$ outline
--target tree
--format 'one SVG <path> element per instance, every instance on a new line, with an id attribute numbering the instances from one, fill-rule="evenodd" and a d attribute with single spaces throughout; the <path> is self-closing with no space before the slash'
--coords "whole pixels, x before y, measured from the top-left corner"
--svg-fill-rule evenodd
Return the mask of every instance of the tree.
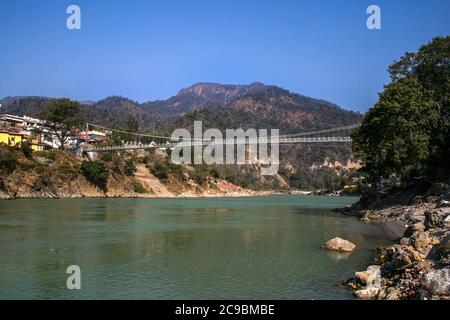
<path id="1" fill-rule="evenodd" d="M 379 101 L 367 112 L 360 127 L 352 133 L 353 143 L 352 147 L 355 155 L 361 159 L 363 164 L 362 170 L 372 182 L 376 182 L 383 178 L 397 177 L 401 182 L 410 182 L 418 180 L 433 180 L 447 178 L 450 172 L 449 167 L 449 128 L 450 102 L 449 98 L 450 86 L 450 37 L 432 39 L 431 43 L 421 47 L 417 53 L 406 53 L 398 62 L 394 62 L 389 68 L 392 81 L 379 96 Z"/>
<path id="2" fill-rule="evenodd" d="M 87 180 L 98 187 L 105 192 L 107 191 L 108 171 L 104 163 L 100 161 L 83 161 L 80 168 L 83 174 Z"/>
<path id="3" fill-rule="evenodd" d="M 126 121 L 127 131 L 131 133 L 135 133 L 138 132 L 139 127 L 139 123 L 137 119 L 134 116 L 130 115 L 129 114 Z"/>
<path id="4" fill-rule="evenodd" d="M 20 147 L 21 145 L 21 150 L 23 154 L 24 154 L 26 158 L 31 159 L 32 157 L 33 151 L 32 147 L 32 143 L 30 141 L 24 140 L 26 141 L 22 141 Z"/>
<path id="5" fill-rule="evenodd" d="M 60 144 L 59 148 L 62 150 L 66 149 L 64 145 L 68 137 L 73 134 L 76 128 L 82 125 L 85 120 L 85 116 L 81 106 L 78 102 L 72 101 L 68 99 L 58 99 L 51 101 L 44 106 L 44 111 L 41 115 L 43 119 L 47 121 L 47 124 L 51 129 L 53 133 L 57 138 Z"/>
<path id="6" fill-rule="evenodd" d="M 450 175 L 449 161 L 450 157 L 450 57 L 450 36 L 445 37 L 436 37 L 428 44 L 421 47 L 417 53 L 407 53 L 398 61 L 392 64 L 389 68 L 392 81 L 396 81 L 405 78 L 416 78 L 423 87 L 430 91 L 433 99 L 436 103 L 437 111 L 439 115 L 438 123 L 431 135 L 430 165 L 435 168 L 434 177 Z"/>

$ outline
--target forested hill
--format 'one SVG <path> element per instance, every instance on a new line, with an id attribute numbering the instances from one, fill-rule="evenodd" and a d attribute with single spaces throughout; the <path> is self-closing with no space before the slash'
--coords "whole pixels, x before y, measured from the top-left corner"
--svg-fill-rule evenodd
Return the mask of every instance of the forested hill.
<path id="1" fill-rule="evenodd" d="M 91 123 L 134 131 L 147 132 L 168 135 L 176 128 L 192 129 L 194 120 L 203 120 L 203 128 L 217 128 L 221 130 L 232 128 L 280 129 L 281 134 L 312 130 L 330 128 L 357 123 L 361 121 L 362 116 L 357 113 L 345 110 L 329 102 L 299 95 L 278 87 L 255 83 L 248 85 L 225 85 L 210 83 L 199 83 L 180 91 L 177 95 L 166 100 L 141 103 L 119 96 L 109 97 L 100 101 L 82 103 L 88 119 Z M 289 185 L 295 188 L 327 188 L 338 186 L 349 179 L 349 174 L 356 164 L 348 145 L 331 146 L 297 146 L 282 146 L 281 151 L 280 177 L 266 178 L 260 176 L 255 168 L 235 168 L 233 172 L 237 175 L 234 179 L 242 185 L 257 188 L 272 188 L 282 185 Z M 45 104 L 51 98 L 37 97 L 9 97 L 0 101 L 2 105 L 0 113 L 6 113 L 39 117 Z"/>
<path id="2" fill-rule="evenodd" d="M 114 96 L 95 102 L 82 102 L 90 122 L 105 125 L 114 125 L 120 127 L 126 127 L 128 118 L 132 117 L 138 120 L 140 132 L 156 128 L 163 129 L 178 124 L 188 126 L 188 122 L 199 117 L 212 126 L 220 128 L 233 128 L 237 126 L 260 128 L 279 128 L 285 132 L 291 132 L 297 130 L 326 128 L 354 123 L 361 121 L 361 115 L 341 108 L 331 103 L 321 100 L 311 98 L 290 92 L 279 87 L 255 83 L 248 85 L 225 85 L 213 83 L 199 83 L 182 90 L 176 95 L 168 99 L 141 103 L 119 96 Z M 51 98 L 41 97 L 8 97 L 0 100 L 0 113 L 5 113 L 38 117 L 42 111 L 43 105 Z"/>

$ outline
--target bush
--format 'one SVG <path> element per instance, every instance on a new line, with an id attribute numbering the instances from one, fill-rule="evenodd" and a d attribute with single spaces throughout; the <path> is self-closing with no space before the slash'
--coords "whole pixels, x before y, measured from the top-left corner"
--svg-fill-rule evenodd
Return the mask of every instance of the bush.
<path id="1" fill-rule="evenodd" d="M 81 165 L 81 171 L 88 181 L 100 188 L 102 190 L 106 192 L 107 188 L 108 172 L 103 162 L 97 161 L 83 161 Z"/>
<path id="2" fill-rule="evenodd" d="M 147 190 L 143 187 L 141 183 L 137 181 L 133 181 L 133 187 L 135 192 L 138 193 L 143 194 L 147 193 Z"/>
<path id="3" fill-rule="evenodd" d="M 0 178 L 0 190 L 5 191 L 7 191 L 7 186 L 4 180 Z"/>
<path id="4" fill-rule="evenodd" d="M 137 169 L 132 160 L 130 159 L 125 162 L 124 172 L 126 176 L 134 176 L 134 174 L 137 170 Z"/>
<path id="5" fill-rule="evenodd" d="M 168 175 L 169 169 L 166 164 L 160 163 L 155 163 L 151 169 L 151 173 L 161 180 L 164 180 L 168 178 Z"/>
<path id="6" fill-rule="evenodd" d="M 29 159 L 32 158 L 33 151 L 31 142 L 27 141 L 22 141 L 20 146 L 21 148 L 22 153 L 26 156 L 25 157 Z"/>
<path id="7" fill-rule="evenodd" d="M 171 163 L 169 163 L 168 168 L 169 172 L 175 177 L 179 180 L 183 181 L 185 178 L 183 170 L 183 167 L 184 166 Z"/>
<path id="8" fill-rule="evenodd" d="M 101 154 L 100 152 L 100 157 L 99 157 L 102 161 L 107 162 L 112 162 L 113 160 L 113 152 L 102 152 Z"/>
<path id="9" fill-rule="evenodd" d="M 18 164 L 18 158 L 16 154 L 13 150 L 2 150 L 4 149 L 0 150 L 0 171 L 10 174 L 14 172 Z"/>
<path id="10" fill-rule="evenodd" d="M 192 176 L 192 178 L 198 185 L 202 185 L 207 182 L 208 174 L 208 173 L 207 169 L 203 166 L 196 166 L 194 171 L 191 176 Z"/>
<path id="11" fill-rule="evenodd" d="M 58 171 L 60 176 L 70 178 L 75 178 L 78 172 L 77 168 L 73 166 L 70 162 L 64 162 L 58 167 Z"/>

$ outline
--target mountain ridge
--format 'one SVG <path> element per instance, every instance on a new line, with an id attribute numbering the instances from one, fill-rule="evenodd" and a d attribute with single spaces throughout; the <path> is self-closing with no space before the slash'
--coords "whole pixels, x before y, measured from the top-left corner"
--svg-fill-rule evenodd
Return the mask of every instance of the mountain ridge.
<path id="1" fill-rule="evenodd" d="M 157 127 L 165 127 L 184 117 L 192 118 L 192 114 L 208 110 L 220 113 L 229 109 L 232 122 L 240 122 L 247 117 L 253 119 L 250 124 L 267 127 L 274 127 L 278 126 L 287 131 L 302 129 L 319 129 L 329 126 L 346 125 L 360 120 L 361 115 L 356 112 L 344 109 L 326 100 L 312 98 L 297 93 L 293 93 L 280 87 L 256 82 L 247 85 L 237 84 L 223 84 L 211 82 L 199 82 L 180 90 L 176 95 L 164 100 L 149 101 L 142 103 L 120 96 L 111 96 L 94 102 L 82 103 L 90 121 L 103 125 L 116 125 L 123 128 L 126 124 L 126 118 L 133 117 L 138 120 L 141 131 Z M 0 100 L 0 113 L 9 113 L 19 115 L 39 116 L 45 103 L 54 98 L 33 96 L 31 97 L 19 96 L 17 97 L 6 97 Z"/>

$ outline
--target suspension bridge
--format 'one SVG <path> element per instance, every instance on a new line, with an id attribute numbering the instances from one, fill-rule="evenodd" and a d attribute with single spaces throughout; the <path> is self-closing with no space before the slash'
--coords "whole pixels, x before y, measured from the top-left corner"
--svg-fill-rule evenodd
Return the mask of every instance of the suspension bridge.
<path id="1" fill-rule="evenodd" d="M 156 148 L 165 149 L 171 149 L 175 147 L 191 147 L 211 145 L 216 145 L 263 144 L 269 144 L 273 143 L 284 144 L 312 144 L 347 143 L 351 142 L 350 132 L 361 124 L 356 124 L 326 129 L 310 131 L 306 131 L 298 133 L 281 135 L 277 137 L 265 137 L 251 138 L 247 137 L 243 138 L 221 139 L 183 139 L 167 136 L 136 133 L 131 133 L 126 131 L 109 128 L 93 124 L 87 122 L 86 126 L 87 132 L 90 127 L 102 130 L 111 133 L 120 134 L 133 139 L 110 145 L 98 145 L 82 144 L 78 151 L 82 153 L 87 152 L 99 152 L 148 149 Z M 152 141 L 149 143 L 142 143 L 143 138 Z"/>

